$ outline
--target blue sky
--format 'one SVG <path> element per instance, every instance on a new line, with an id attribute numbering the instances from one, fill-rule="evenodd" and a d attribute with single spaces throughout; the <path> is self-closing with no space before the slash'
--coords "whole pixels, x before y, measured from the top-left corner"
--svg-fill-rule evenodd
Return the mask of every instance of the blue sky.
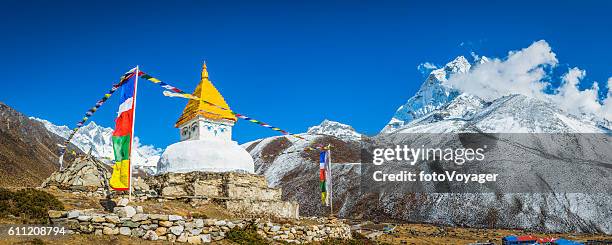
<path id="1" fill-rule="evenodd" d="M 524 48 L 538 40 L 545 39 L 557 55 L 561 67 L 579 67 L 587 71 L 586 83 L 594 81 L 604 82 L 611 76 L 612 38 L 611 3 L 604 1 L 471 1 L 464 3 L 460 1 L 290 1 L 276 2 L 250 1 L 225 3 L 221 1 L 166 1 L 162 3 L 131 1 L 4 1 L 0 10 L 0 71 L 3 89 L 0 100 L 28 115 L 44 118 L 57 124 L 73 126 L 122 73 L 139 64 L 143 71 L 185 90 L 193 90 L 199 80 L 201 63 L 207 59 L 211 79 L 234 110 L 293 132 L 301 132 L 327 118 L 349 124 L 365 134 L 375 134 L 386 124 L 398 106 L 404 103 L 421 85 L 424 76 L 415 68 L 421 63 L 430 62 L 441 65 L 460 55 L 468 55 L 472 51 L 485 56 L 504 57 L 508 51 Z M 136 133 L 144 143 L 164 147 L 178 140 L 178 131 L 172 126 L 187 102 L 181 99 L 164 97 L 158 87 L 142 81 L 139 86 Z M 234 139 L 241 142 L 278 134 L 273 131 L 240 120 L 234 130 Z M 112 128 L 119 97 L 113 97 L 91 118 L 98 123 Z"/>

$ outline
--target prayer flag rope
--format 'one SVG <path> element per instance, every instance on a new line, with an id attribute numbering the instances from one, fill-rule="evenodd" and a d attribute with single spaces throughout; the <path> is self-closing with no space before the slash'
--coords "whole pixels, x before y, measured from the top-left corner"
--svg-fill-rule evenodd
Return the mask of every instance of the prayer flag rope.
<path id="1" fill-rule="evenodd" d="M 119 83 L 112 85 L 111 89 L 99 100 L 97 101 L 95 105 L 86 112 L 84 117 L 77 123 L 75 128 L 71 132 L 69 136 L 64 142 L 64 144 L 59 153 L 62 155 L 64 154 L 69 143 L 76 133 L 85 123 L 112 95 L 116 90 L 120 87 L 129 79 L 134 75 L 135 68 L 129 71 L 120 77 Z"/>
<path id="2" fill-rule="evenodd" d="M 295 153 L 299 153 L 307 151 L 324 151 L 329 150 L 331 149 L 331 145 L 325 146 L 320 145 L 318 146 L 313 146 L 315 147 L 308 146 L 301 150 L 297 150 L 291 151 L 282 152 L 279 154 L 278 155 L 282 155 Z M 276 156 L 276 155 L 266 155 L 264 156 L 269 157 Z"/>
<path id="3" fill-rule="evenodd" d="M 199 100 L 214 107 L 230 112 L 238 118 L 248 121 L 273 130 L 281 133 L 284 135 L 289 135 L 301 139 L 305 139 L 298 135 L 290 133 L 277 127 L 272 126 L 268 124 L 242 114 L 237 113 L 229 109 L 215 104 L 183 91 L 169 84 L 165 83 L 160 80 L 149 75 L 145 73 L 141 73 L 140 77 L 160 86 L 167 90 L 173 91 L 174 93 L 167 91 L 162 92 L 164 95 L 170 97 L 178 97 L 196 100 Z"/>

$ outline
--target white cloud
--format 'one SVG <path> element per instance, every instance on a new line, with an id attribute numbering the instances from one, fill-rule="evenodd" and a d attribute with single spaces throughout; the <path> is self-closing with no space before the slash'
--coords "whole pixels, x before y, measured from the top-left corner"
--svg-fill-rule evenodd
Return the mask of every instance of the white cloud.
<path id="1" fill-rule="evenodd" d="M 608 87 L 607 95 L 603 102 L 603 105 L 601 109 L 601 114 L 604 115 L 605 118 L 609 120 L 612 120 L 611 116 L 612 114 L 612 77 L 609 77 L 607 83 L 607 89 Z"/>
<path id="2" fill-rule="evenodd" d="M 419 64 L 418 68 L 433 69 L 437 69 L 438 67 L 432 63 L 428 62 L 423 63 Z"/>
<path id="3" fill-rule="evenodd" d="M 435 64 L 428 62 L 424 62 L 426 63 L 422 63 L 417 66 L 417 70 L 418 70 L 423 74 L 425 75 L 428 74 L 433 70 L 438 68 Z"/>
<path id="4" fill-rule="evenodd" d="M 592 88 L 584 90 L 579 90 L 578 86 L 581 80 L 586 76 L 586 72 L 578 68 L 571 68 L 562 78 L 562 85 L 557 89 L 555 94 L 545 94 L 544 89 L 550 86 L 548 79 L 550 74 L 545 70 L 556 66 L 558 62 L 556 55 L 546 41 L 540 40 L 519 51 L 510 51 L 505 59 L 492 58 L 485 62 L 481 62 L 475 65 L 469 72 L 456 74 L 450 77 L 447 84 L 464 92 L 470 93 L 489 101 L 496 99 L 502 96 L 513 94 L 521 94 L 539 99 L 550 100 L 556 103 L 563 109 L 574 114 L 580 114 L 584 113 L 598 115 L 612 121 L 612 101 L 609 90 L 605 100 L 601 104 L 598 98 L 598 83 L 594 83 Z M 608 81 L 608 89 L 612 82 L 612 77 Z"/>
<path id="5" fill-rule="evenodd" d="M 578 86 L 580 82 L 586 75 L 586 71 L 580 69 L 575 67 L 576 68 L 569 69 L 567 73 L 562 78 L 563 84 L 557 89 L 557 93 L 551 96 L 552 100 L 571 113 L 575 114 L 588 113 L 596 114 L 601 109 L 601 105 L 598 101 L 598 85 L 595 81 L 591 89 L 579 90 Z"/>

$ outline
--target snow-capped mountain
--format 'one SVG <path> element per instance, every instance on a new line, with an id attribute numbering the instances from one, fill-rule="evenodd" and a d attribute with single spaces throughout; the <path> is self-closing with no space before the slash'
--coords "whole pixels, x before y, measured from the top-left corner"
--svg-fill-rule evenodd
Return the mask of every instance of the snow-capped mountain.
<path id="1" fill-rule="evenodd" d="M 468 72 L 472 66 L 463 56 L 459 56 L 441 68 L 432 71 L 417 93 L 398 109 L 390 121 L 380 133 L 390 133 L 398 130 L 403 133 L 414 132 L 453 132 L 478 130 L 480 132 L 493 132 L 500 133 L 504 132 L 521 133 L 594 133 L 611 132 L 606 124 L 587 116 L 577 117 L 562 110 L 551 102 L 520 95 L 510 95 L 487 102 L 473 95 L 461 92 L 445 84 L 449 77 L 455 74 Z M 482 56 L 475 60 L 476 65 L 488 62 L 488 58 Z M 468 126 L 478 128 L 467 129 Z"/>
<path id="2" fill-rule="evenodd" d="M 87 154 L 90 150 L 92 155 L 106 163 L 111 164 L 114 157 L 112 142 L 112 135 L 113 129 L 111 128 L 101 126 L 92 121 L 78 130 L 71 142 L 73 144 Z M 138 137 L 134 137 L 134 141 L 135 149 L 134 156 L 132 156 L 132 161 L 136 167 L 144 167 L 148 169 L 155 168 L 160 157 L 162 150 L 151 145 L 145 145 L 141 144 Z M 39 121 L 51 132 L 65 139 L 69 136 L 72 130 L 65 125 L 61 126 L 56 125 L 46 120 L 32 117 L 29 118 L 31 119 Z"/>
<path id="3" fill-rule="evenodd" d="M 408 100 L 404 105 L 400 106 L 388 124 L 382 129 L 381 133 L 388 133 L 409 123 L 414 120 L 419 118 L 428 113 L 445 105 L 459 95 L 460 92 L 444 84 L 451 75 L 458 73 L 465 73 L 470 69 L 471 65 L 464 56 L 460 56 L 447 64 L 443 67 L 432 71 L 415 95 Z"/>
<path id="4" fill-rule="evenodd" d="M 356 141 L 361 138 L 361 134 L 357 133 L 351 126 L 337 122 L 325 119 L 321 124 L 309 128 L 306 134 L 318 135 L 316 134 L 324 135 L 328 135 L 337 137 L 341 139 L 352 140 Z"/>
<path id="5" fill-rule="evenodd" d="M 299 202 L 301 213 L 305 215 L 327 215 L 318 198 L 318 159 L 304 150 L 307 146 L 318 145 L 322 140 L 341 139 L 333 142 L 332 159 L 334 204 L 340 217 L 379 219 L 397 219 L 406 221 L 477 227 L 523 228 L 552 232 L 573 231 L 612 233 L 612 212 L 610 196 L 605 194 L 571 193 L 405 193 L 392 189 L 383 193 L 359 193 L 361 177 L 364 166 L 359 156 L 360 148 L 374 141 L 400 140 L 405 133 L 479 133 L 554 133 L 558 135 L 569 133 L 611 133 L 610 129 L 597 122 L 569 114 L 550 101 L 544 101 L 522 95 L 509 95 L 489 101 L 448 87 L 444 83 L 452 74 L 468 72 L 472 66 L 464 57 L 458 57 L 443 68 L 432 71 L 416 94 L 400 107 L 389 123 L 380 134 L 360 141 L 357 132 L 346 133 L 347 125 L 341 127 L 325 121 L 321 125 L 312 127 L 303 136 L 305 140 L 287 136 L 276 136 L 250 142 L 243 145 L 255 160 L 257 173 L 265 175 L 271 185 L 283 188 L 283 198 Z M 609 168 L 598 163 L 576 164 L 576 158 L 556 158 L 554 163 L 549 159 L 539 159 L 549 150 L 543 145 L 536 144 L 526 152 L 505 152 L 502 148 L 495 149 L 502 154 L 510 153 L 515 159 L 535 159 L 518 168 L 511 164 L 494 167 L 500 173 L 523 171 L 541 178 L 536 182 L 543 185 L 559 185 L 559 179 L 579 179 L 587 181 L 603 181 L 598 175 L 609 176 Z M 607 151 L 598 148 L 606 143 L 579 142 L 569 134 L 568 141 L 585 151 L 601 154 Z M 588 182 L 575 182 L 582 188 L 589 188 Z M 488 62 L 486 57 L 481 57 L 476 63 Z M 601 161 L 606 162 L 609 156 L 604 154 Z M 549 171 L 552 169 L 563 169 L 566 171 Z M 492 166 L 482 166 L 490 170 Z"/>
<path id="6" fill-rule="evenodd" d="M 611 131 L 595 123 L 566 113 L 549 103 L 522 95 L 512 95 L 503 97 L 488 103 L 474 96 L 461 94 L 446 105 L 427 114 L 397 129 L 390 133 L 433 133 L 466 132 L 505 133 L 606 133 Z"/>
<path id="7" fill-rule="evenodd" d="M 299 167 L 303 163 L 304 159 L 310 157 L 309 152 L 303 150 L 309 147 L 331 143 L 340 148 L 344 148 L 347 143 L 352 143 L 357 142 L 362 139 L 362 134 L 356 132 L 351 126 L 337 122 L 328 120 L 324 120 L 321 124 L 309 128 L 307 132 L 299 134 L 303 139 L 295 137 L 275 136 L 249 142 L 242 144 L 253 157 L 255 164 L 255 172 L 266 176 L 270 185 L 275 186 L 281 184 L 282 177 Z M 273 161 L 269 162 L 270 152 L 275 155 Z M 358 156 L 351 156 L 356 163 L 358 159 Z"/>

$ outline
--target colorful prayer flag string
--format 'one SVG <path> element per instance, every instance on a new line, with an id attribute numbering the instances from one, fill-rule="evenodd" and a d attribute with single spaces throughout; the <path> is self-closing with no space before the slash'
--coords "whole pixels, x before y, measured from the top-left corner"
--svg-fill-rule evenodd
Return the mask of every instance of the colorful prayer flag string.
<path id="1" fill-rule="evenodd" d="M 298 135 L 290 133 L 277 127 L 272 126 L 268 124 L 242 114 L 237 113 L 229 109 L 215 104 L 183 91 L 169 84 L 165 83 L 160 80 L 149 75 L 145 73 L 141 73 L 140 77 L 158 85 L 165 89 L 171 91 L 164 91 L 163 94 L 169 97 L 178 97 L 196 100 L 199 100 L 207 104 L 220 109 L 228 111 L 234 115 L 238 118 L 242 119 L 279 132 L 285 135 L 290 135 L 300 139 L 305 139 Z"/>
<path id="2" fill-rule="evenodd" d="M 112 95 L 116 90 L 120 87 L 130 78 L 134 75 L 135 68 L 129 71 L 120 77 L 119 83 L 113 85 L 110 90 L 106 93 L 104 95 L 101 99 L 97 101 L 95 105 L 86 112 L 84 117 L 77 123 L 75 128 L 74 128 L 69 136 L 64 142 L 63 146 L 60 150 L 60 155 L 64 154 L 69 143 L 76 133 L 85 123 Z"/>
<path id="3" fill-rule="evenodd" d="M 324 151 L 329 150 L 331 149 L 331 145 L 327 145 L 329 146 L 313 146 L 315 147 L 308 146 L 303 149 L 299 150 L 289 151 L 282 152 L 277 155 L 281 155 L 296 153 L 299 153 L 307 151 Z M 276 156 L 276 155 L 265 155 L 261 157 L 271 157 Z"/>

